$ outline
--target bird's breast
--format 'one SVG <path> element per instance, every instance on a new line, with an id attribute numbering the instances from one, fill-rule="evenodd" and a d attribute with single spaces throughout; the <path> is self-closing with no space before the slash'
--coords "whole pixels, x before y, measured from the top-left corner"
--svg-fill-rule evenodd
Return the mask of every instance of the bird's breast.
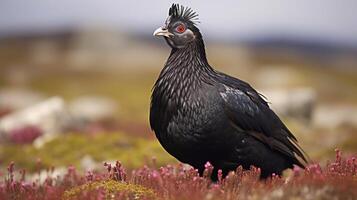
<path id="1" fill-rule="evenodd" d="M 163 146 L 166 150 L 178 158 L 183 157 L 190 157 L 186 155 L 195 153 L 200 154 L 205 154 L 218 144 L 225 140 L 225 133 L 228 125 L 224 125 L 227 121 L 221 107 L 220 98 L 217 98 L 218 93 L 213 92 L 211 87 L 208 86 L 194 91 L 181 101 L 174 101 L 167 98 L 160 98 L 166 100 L 166 102 L 162 102 L 161 105 L 171 105 L 164 110 L 163 109 L 160 117 L 156 117 L 157 119 L 161 118 L 161 128 L 155 131 L 156 135 Z M 164 119 L 163 116 L 167 116 Z"/>

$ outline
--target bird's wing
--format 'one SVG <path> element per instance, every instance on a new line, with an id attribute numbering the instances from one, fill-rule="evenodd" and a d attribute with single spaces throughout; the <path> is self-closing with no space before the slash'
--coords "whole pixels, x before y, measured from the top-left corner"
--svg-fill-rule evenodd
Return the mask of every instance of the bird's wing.
<path id="1" fill-rule="evenodd" d="M 254 90 L 248 83 L 227 75 L 225 75 L 220 77 L 222 85 L 219 91 L 224 103 L 225 112 L 236 128 L 245 132 L 251 135 L 274 150 L 278 151 L 292 159 L 294 163 L 304 168 L 304 165 L 296 156 L 300 157 L 303 161 L 307 162 L 302 149 L 299 146 L 296 139 L 275 113 L 269 108 L 268 104 L 257 91 Z"/>

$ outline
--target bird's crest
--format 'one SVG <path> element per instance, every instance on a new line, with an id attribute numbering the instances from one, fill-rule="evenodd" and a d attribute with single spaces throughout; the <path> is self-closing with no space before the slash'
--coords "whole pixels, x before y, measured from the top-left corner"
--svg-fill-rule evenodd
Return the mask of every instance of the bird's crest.
<path id="1" fill-rule="evenodd" d="M 198 14 L 192 10 L 192 9 L 188 7 L 183 7 L 185 6 L 177 4 L 173 3 L 169 10 L 169 17 L 170 19 L 175 18 L 180 18 L 186 21 L 188 21 L 194 24 L 195 24 L 199 23 L 198 18 Z"/>

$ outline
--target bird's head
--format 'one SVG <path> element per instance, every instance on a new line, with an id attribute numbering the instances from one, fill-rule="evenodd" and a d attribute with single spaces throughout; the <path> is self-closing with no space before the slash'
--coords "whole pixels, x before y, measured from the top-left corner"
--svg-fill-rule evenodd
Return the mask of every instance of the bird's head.
<path id="1" fill-rule="evenodd" d="M 191 8 L 176 4 L 172 4 L 169 10 L 169 15 L 165 22 L 163 26 L 155 30 L 153 34 L 155 36 L 163 36 L 169 45 L 173 48 L 183 48 L 188 44 L 196 40 L 202 38 L 199 29 L 195 26 L 198 21 L 198 16 Z"/>

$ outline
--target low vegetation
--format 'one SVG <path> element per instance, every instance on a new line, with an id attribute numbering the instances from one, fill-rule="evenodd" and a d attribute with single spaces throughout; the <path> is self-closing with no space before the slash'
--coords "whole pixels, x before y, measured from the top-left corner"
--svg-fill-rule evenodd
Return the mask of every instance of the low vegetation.
<path id="1" fill-rule="evenodd" d="M 102 172 L 94 172 L 90 171 L 85 174 L 78 173 L 74 167 L 69 167 L 65 175 L 54 177 L 49 176 L 43 181 L 38 180 L 28 181 L 24 170 L 15 170 L 15 164 L 11 163 L 7 168 L 7 172 L 2 175 L 3 179 L 0 183 L 0 196 L 4 199 L 100 199 L 162 199 L 179 200 L 188 199 L 192 200 L 205 199 L 354 199 L 357 195 L 357 162 L 355 157 L 344 158 L 339 151 L 336 151 L 336 159 L 322 167 L 318 164 L 312 164 L 304 170 L 297 168 L 286 172 L 283 177 L 274 176 L 267 180 L 259 180 L 260 169 L 255 168 L 245 171 L 240 168 L 223 178 L 219 175 L 217 182 L 211 182 L 210 175 L 214 167 L 206 163 L 206 169 L 203 176 L 199 176 L 195 169 L 180 164 L 176 165 L 168 165 L 160 168 L 144 166 L 127 173 L 126 169 L 118 161 L 114 165 L 105 163 Z"/>

